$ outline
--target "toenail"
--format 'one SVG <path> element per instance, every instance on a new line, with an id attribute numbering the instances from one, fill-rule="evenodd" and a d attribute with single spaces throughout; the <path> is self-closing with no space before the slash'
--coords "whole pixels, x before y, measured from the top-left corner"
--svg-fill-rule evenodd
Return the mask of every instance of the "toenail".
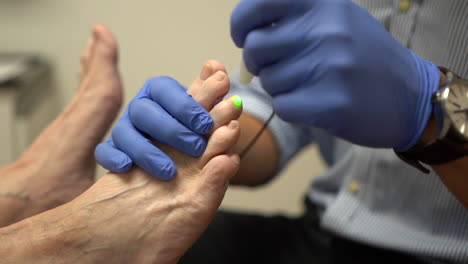
<path id="1" fill-rule="evenodd" d="M 214 77 L 217 81 L 221 81 L 225 79 L 226 75 L 224 72 L 220 71 L 218 71 L 214 76 Z"/>
<path id="2" fill-rule="evenodd" d="M 203 66 L 202 71 L 200 75 L 200 78 L 203 80 L 205 80 L 209 78 L 212 74 L 212 68 L 211 64 L 208 63 Z"/>
<path id="3" fill-rule="evenodd" d="M 232 129 L 236 129 L 240 126 L 239 125 L 238 121 L 234 120 L 231 120 L 229 124 L 228 125 L 229 128 Z"/>
<path id="4" fill-rule="evenodd" d="M 231 97 L 231 100 L 234 105 L 237 109 L 242 109 L 243 105 L 243 103 L 241 97 L 237 95 L 235 95 Z"/>

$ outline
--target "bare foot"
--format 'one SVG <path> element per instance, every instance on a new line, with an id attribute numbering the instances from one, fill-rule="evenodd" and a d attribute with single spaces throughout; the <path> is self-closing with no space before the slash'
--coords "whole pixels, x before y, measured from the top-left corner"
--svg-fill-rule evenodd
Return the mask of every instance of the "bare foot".
<path id="1" fill-rule="evenodd" d="M 199 77 L 187 91 L 209 111 L 215 121 L 213 132 L 209 139 L 206 151 L 200 158 L 193 158 L 169 147 L 158 144 L 175 162 L 179 172 L 173 181 L 165 182 L 156 179 L 137 168 L 124 175 L 108 174 L 71 204 L 80 208 L 85 204 L 84 218 L 92 216 L 102 227 L 89 237 L 101 248 L 109 249 L 109 255 L 101 255 L 102 251 L 90 251 L 89 254 L 100 260 L 115 263 L 175 263 L 197 239 L 212 219 L 224 196 L 230 178 L 235 175 L 239 166 L 238 155 L 226 154 L 235 144 L 240 134 L 239 124 L 235 120 L 240 116 L 242 109 L 234 105 L 231 98 L 227 98 L 214 106 L 215 102 L 229 91 L 229 79 L 221 64 L 212 60 L 204 68 L 206 75 Z M 111 242 L 108 238 L 110 233 L 113 238 Z"/>
<path id="2" fill-rule="evenodd" d="M 210 111 L 215 121 L 215 127 L 209 139 L 206 151 L 200 158 L 194 158 L 165 146 L 158 144 L 167 151 L 178 167 L 178 175 L 171 181 L 167 182 L 156 179 L 138 168 L 132 169 L 129 173 L 121 174 L 108 173 L 89 189 L 72 202 L 21 222 L 3 231 L 3 234 L 15 234 L 18 238 L 14 241 L 22 241 L 21 236 L 27 236 L 21 230 L 37 228 L 37 222 L 41 222 L 48 235 L 33 235 L 34 231 L 28 232 L 26 245 L 40 253 L 41 258 L 35 258 L 36 263 L 47 263 L 52 255 L 55 261 L 70 260 L 84 263 L 176 263 L 201 234 L 213 217 L 223 198 L 230 178 L 235 175 L 239 167 L 239 156 L 232 154 L 226 154 L 236 142 L 240 133 L 239 125 L 236 119 L 240 116 L 242 108 L 234 105 L 230 96 L 213 107 L 219 96 L 224 96 L 229 88 L 229 80 L 225 72 L 216 70 L 221 64 L 213 62 L 210 68 L 215 69 L 207 77 L 201 78 L 190 87 L 189 92 Z M 52 247 L 36 246 L 44 241 L 46 236 Z M 14 259 L 16 251 L 8 255 Z M 0 253 L 8 249 L 0 248 Z M 53 252 L 45 253 L 53 247 Z M 49 227 L 44 224 L 53 222 Z"/>
<path id="3" fill-rule="evenodd" d="M 95 28 L 81 59 L 80 87 L 71 102 L 55 121 L 48 126 L 27 151 L 18 161 L 0 171 L 2 182 L 0 193 L 8 193 L 11 199 L 16 199 L 18 204 L 24 203 L 29 209 L 24 217 L 49 209 L 69 201 L 76 197 L 91 186 L 94 182 L 96 164 L 93 155 L 95 146 L 100 142 L 117 114 L 122 102 L 122 85 L 117 65 L 118 57 L 117 44 L 111 32 L 105 26 L 99 25 Z"/>
<path id="4" fill-rule="evenodd" d="M 76 199 L 64 205 L 0 230 L 0 237 L 8 239 L 11 243 L 0 243 L 0 254 L 5 255 L 5 262 L 30 263 L 72 262 L 89 263 L 176 263 L 201 234 L 212 219 L 224 196 L 230 178 L 235 175 L 239 167 L 239 156 L 227 153 L 236 142 L 240 134 L 239 124 L 236 120 L 243 109 L 232 102 L 233 97 L 228 98 L 213 106 L 220 96 L 224 96 L 229 88 L 229 80 L 225 72 L 219 70 L 220 63 L 212 61 L 210 74 L 197 80 L 189 89 L 189 93 L 209 110 L 215 122 L 214 130 L 209 138 L 206 152 L 199 158 L 193 158 L 165 146 L 159 145 L 169 153 L 178 167 L 178 175 L 170 182 L 158 180 L 136 167 L 126 174 L 108 173 L 90 188 Z"/>

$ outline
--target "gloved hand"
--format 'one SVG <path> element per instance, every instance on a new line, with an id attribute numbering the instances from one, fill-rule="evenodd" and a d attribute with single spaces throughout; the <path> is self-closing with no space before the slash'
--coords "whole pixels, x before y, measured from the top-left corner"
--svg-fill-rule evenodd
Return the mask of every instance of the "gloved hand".
<path id="1" fill-rule="evenodd" d="M 162 143 L 167 144 L 187 154 L 194 156 L 202 155 L 206 147 L 206 140 L 202 135 L 207 134 L 213 128 L 213 121 L 208 112 L 187 93 L 185 88 L 176 81 L 168 77 L 156 77 L 148 80 L 143 87 L 131 102 L 116 126 L 112 132 L 111 138 L 97 146 L 95 153 L 96 160 L 106 169 L 119 173 L 128 171 L 134 163 L 151 174 L 162 180 L 171 180 L 176 174 L 176 166 L 170 158 L 155 146 L 151 142 L 146 136 L 147 135 Z"/>
<path id="2" fill-rule="evenodd" d="M 403 46 L 391 36 L 381 24 L 362 8 L 348 0 L 244 0 L 234 10 L 231 20 L 231 34 L 236 45 L 244 49 L 244 59 L 247 67 L 253 74 L 258 75 L 263 87 L 273 98 L 273 106 L 278 115 L 286 121 L 303 123 L 322 128 L 337 136 L 358 144 L 374 147 L 390 147 L 402 152 L 416 144 L 423 132 L 432 112 L 431 96 L 438 88 L 441 73 L 434 64 L 424 60 Z"/>

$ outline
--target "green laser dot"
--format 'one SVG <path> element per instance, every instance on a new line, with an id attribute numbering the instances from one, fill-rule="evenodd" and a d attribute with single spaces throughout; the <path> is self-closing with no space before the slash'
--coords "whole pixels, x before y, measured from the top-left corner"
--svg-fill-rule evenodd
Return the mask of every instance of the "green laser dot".
<path id="1" fill-rule="evenodd" d="M 235 96 L 232 96 L 231 100 L 233 104 L 234 104 L 236 108 L 242 108 L 243 104 L 241 97 L 237 95 L 233 95 Z"/>

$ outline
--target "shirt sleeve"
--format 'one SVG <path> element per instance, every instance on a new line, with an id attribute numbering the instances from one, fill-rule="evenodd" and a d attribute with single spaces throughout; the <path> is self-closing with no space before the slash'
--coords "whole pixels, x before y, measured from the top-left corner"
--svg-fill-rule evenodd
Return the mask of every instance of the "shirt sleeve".
<path id="1" fill-rule="evenodd" d="M 284 121 L 275 115 L 269 124 L 268 127 L 278 145 L 280 153 L 280 171 L 286 164 L 292 158 L 303 148 L 312 142 L 313 138 L 312 129 L 304 125 L 292 124 Z M 230 95 L 237 94 L 243 99 L 243 110 L 260 121 L 264 123 L 266 122 L 273 112 L 272 105 L 272 99 L 262 88 L 259 80 L 256 77 L 250 84 L 246 85 L 242 84 L 239 80 L 239 73 L 237 72 L 231 75 L 231 86 Z"/>

